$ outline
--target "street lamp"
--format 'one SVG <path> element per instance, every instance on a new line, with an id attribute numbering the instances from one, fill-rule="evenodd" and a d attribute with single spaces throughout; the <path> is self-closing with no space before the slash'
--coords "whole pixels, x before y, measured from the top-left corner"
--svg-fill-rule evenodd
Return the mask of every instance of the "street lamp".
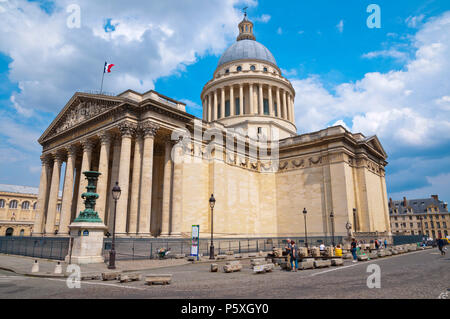
<path id="1" fill-rule="evenodd" d="M 216 201 L 212 193 L 211 196 L 209 200 L 209 202 L 211 210 L 211 240 L 210 251 L 210 255 L 209 259 L 215 259 L 214 254 L 213 236 L 213 212 L 214 206 Z"/>
<path id="2" fill-rule="evenodd" d="M 421 216 L 419 216 L 420 223 L 421 227 L 421 231 L 422 237 L 422 239 L 424 235 L 423 222 L 423 217 Z"/>
<path id="3" fill-rule="evenodd" d="M 115 250 L 115 234 L 116 218 L 116 214 L 117 202 L 120 197 L 121 193 L 121 190 L 119 186 L 117 181 L 115 185 L 112 189 L 112 196 L 114 200 L 115 205 L 114 209 L 113 230 L 112 244 L 111 246 L 109 262 L 108 269 L 116 269 L 115 262 L 116 253 Z"/>
<path id="4" fill-rule="evenodd" d="M 335 246 L 334 231 L 334 215 L 332 210 L 330 214 L 330 215 L 332 235 L 332 243 L 333 247 Z"/>
<path id="5" fill-rule="evenodd" d="M 354 232 L 358 231 L 357 230 L 356 215 L 356 208 L 353 208 L 353 218 Z"/>
<path id="6" fill-rule="evenodd" d="M 304 217 L 305 231 L 305 246 L 307 249 L 308 245 L 307 229 L 306 218 L 307 212 L 306 208 L 304 208 L 303 213 Z"/>

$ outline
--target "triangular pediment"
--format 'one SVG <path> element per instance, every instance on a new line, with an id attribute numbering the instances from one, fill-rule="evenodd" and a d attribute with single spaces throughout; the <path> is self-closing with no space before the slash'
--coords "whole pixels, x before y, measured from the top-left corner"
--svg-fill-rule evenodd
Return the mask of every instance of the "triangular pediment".
<path id="1" fill-rule="evenodd" d="M 39 139 L 38 142 L 41 143 L 49 138 L 75 127 L 99 115 L 107 112 L 123 102 L 122 98 L 76 92 L 58 115 Z"/>
<path id="2" fill-rule="evenodd" d="M 381 144 L 381 143 L 376 135 L 374 135 L 365 139 L 364 142 L 368 145 L 374 149 L 378 152 L 382 154 L 385 159 L 387 158 L 387 154 Z"/>

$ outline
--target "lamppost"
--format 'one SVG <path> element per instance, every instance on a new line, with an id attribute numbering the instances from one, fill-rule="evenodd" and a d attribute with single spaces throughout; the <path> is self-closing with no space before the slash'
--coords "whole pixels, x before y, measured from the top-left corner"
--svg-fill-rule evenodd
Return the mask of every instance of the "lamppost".
<path id="1" fill-rule="evenodd" d="M 306 208 L 304 208 L 303 213 L 304 217 L 305 231 L 305 246 L 307 249 L 308 245 L 307 229 L 306 218 L 307 212 Z"/>
<path id="2" fill-rule="evenodd" d="M 331 223 L 332 237 L 332 244 L 334 248 L 335 245 L 334 230 L 334 216 L 333 211 L 331 211 L 330 216 Z"/>
<path id="3" fill-rule="evenodd" d="M 421 228 L 421 232 L 422 238 L 424 237 L 423 222 L 423 218 L 424 217 L 420 216 L 419 217 Z"/>
<path id="4" fill-rule="evenodd" d="M 116 269 L 115 262 L 116 253 L 115 250 L 115 234 L 116 218 L 116 214 L 117 202 L 120 197 L 121 193 L 121 190 L 119 186 L 117 181 L 115 185 L 112 189 L 112 196 L 114 200 L 115 205 L 114 209 L 113 230 L 112 244 L 111 246 L 109 262 L 108 269 Z"/>
<path id="5" fill-rule="evenodd" d="M 357 230 L 356 214 L 356 208 L 353 208 L 353 218 L 354 232 L 358 231 Z"/>
<path id="6" fill-rule="evenodd" d="M 213 212 L 214 206 L 216 201 L 212 193 L 211 196 L 209 200 L 209 202 L 211 210 L 211 240 L 210 251 L 210 255 L 209 259 L 215 259 L 214 254 L 213 236 Z"/>

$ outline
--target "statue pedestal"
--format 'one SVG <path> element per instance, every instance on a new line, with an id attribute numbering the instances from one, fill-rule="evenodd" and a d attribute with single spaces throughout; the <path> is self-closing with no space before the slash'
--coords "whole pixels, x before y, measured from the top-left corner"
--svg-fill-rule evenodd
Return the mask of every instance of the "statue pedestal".
<path id="1" fill-rule="evenodd" d="M 73 241 L 72 249 L 69 248 L 69 255 L 66 256 L 65 261 L 68 263 L 71 258 L 71 263 L 76 264 L 103 263 L 104 259 L 102 253 L 104 233 L 107 228 L 102 222 L 73 222 L 69 227 L 71 236 Z"/>

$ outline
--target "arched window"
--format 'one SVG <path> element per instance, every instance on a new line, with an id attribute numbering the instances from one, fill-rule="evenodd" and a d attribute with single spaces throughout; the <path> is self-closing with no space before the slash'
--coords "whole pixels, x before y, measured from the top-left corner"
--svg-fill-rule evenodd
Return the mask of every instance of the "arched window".
<path id="1" fill-rule="evenodd" d="M 21 229 L 20 232 L 20 236 L 24 236 L 24 229 Z"/>
<path id="2" fill-rule="evenodd" d="M 4 208 L 5 206 L 5 200 L 4 199 L 0 199 L 0 208 Z"/>
<path id="3" fill-rule="evenodd" d="M 9 207 L 9 208 L 16 209 L 18 205 L 18 201 L 16 200 L 12 200 L 11 202 L 10 200 Z"/>
<path id="4" fill-rule="evenodd" d="M 37 203 L 36 201 L 33 205 L 33 210 L 36 210 L 37 208 Z"/>
<path id="5" fill-rule="evenodd" d="M 268 71 L 267 67 L 264 67 L 263 70 L 264 72 L 268 72 Z"/>
<path id="6" fill-rule="evenodd" d="M 250 69 L 253 71 L 257 70 L 256 69 L 255 65 L 251 65 Z"/>
<path id="7" fill-rule="evenodd" d="M 6 231 L 5 236 L 13 236 L 14 230 L 13 228 L 8 228 Z"/>
<path id="8" fill-rule="evenodd" d="M 238 66 L 237 69 L 238 72 L 242 71 L 242 67 L 240 66 Z"/>
<path id="9" fill-rule="evenodd" d="M 22 203 L 22 209 L 29 209 L 29 204 L 31 204 L 27 201 L 26 201 Z"/>

